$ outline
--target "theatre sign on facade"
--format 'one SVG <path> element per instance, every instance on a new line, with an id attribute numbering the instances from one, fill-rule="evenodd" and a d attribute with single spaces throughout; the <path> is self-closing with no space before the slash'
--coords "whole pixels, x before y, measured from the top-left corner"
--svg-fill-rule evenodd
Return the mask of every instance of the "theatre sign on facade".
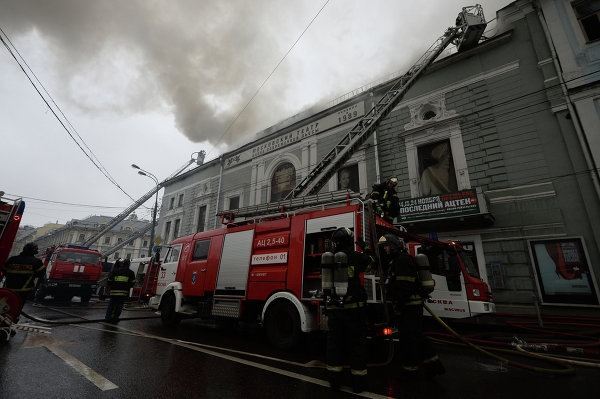
<path id="1" fill-rule="evenodd" d="M 498 27 L 493 37 L 471 50 L 449 56 L 435 63 L 408 93 L 404 100 L 383 122 L 377 131 L 332 178 L 324 190 L 347 189 L 365 194 L 377 180 L 395 176 L 399 179 L 399 194 L 402 200 L 401 215 L 397 221 L 411 231 L 459 241 L 470 251 L 481 275 L 492 287 L 496 300 L 501 303 L 530 303 L 536 299 L 545 304 L 598 305 L 598 278 L 600 274 L 600 201 L 587 143 L 576 115 L 571 112 L 557 76 L 558 72 L 542 13 L 531 0 L 516 1 L 497 12 Z M 219 211 L 278 200 L 285 196 L 383 94 L 389 86 L 388 82 L 367 89 L 320 112 L 296 116 L 260 133 L 256 140 L 180 176 L 165 188 L 158 231 L 164 243 L 183 235 L 220 226 L 215 214 Z"/>

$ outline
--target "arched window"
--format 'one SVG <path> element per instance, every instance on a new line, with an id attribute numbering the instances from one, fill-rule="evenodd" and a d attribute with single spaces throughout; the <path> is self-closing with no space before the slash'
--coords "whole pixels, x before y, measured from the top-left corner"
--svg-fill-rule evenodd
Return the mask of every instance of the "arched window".
<path id="1" fill-rule="evenodd" d="M 281 164 L 274 170 L 271 181 L 271 202 L 278 201 L 284 198 L 294 188 L 296 181 L 296 171 L 294 167 L 291 163 L 287 162 Z"/>

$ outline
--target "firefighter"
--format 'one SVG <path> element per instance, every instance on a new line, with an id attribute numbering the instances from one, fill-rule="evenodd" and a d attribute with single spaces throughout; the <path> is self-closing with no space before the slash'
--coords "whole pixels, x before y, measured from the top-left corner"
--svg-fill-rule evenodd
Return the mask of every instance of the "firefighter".
<path id="1" fill-rule="evenodd" d="M 115 323 L 119 321 L 119 317 L 122 311 L 125 302 L 129 297 L 129 293 L 135 282 L 135 273 L 129 268 L 130 264 L 130 260 L 128 259 L 123 260 L 119 259 L 115 263 L 111 272 L 107 280 L 107 287 L 109 291 L 110 301 L 106 313 L 105 320 L 109 322 Z"/>
<path id="2" fill-rule="evenodd" d="M 3 272 L 6 276 L 5 287 L 16 293 L 20 298 L 23 306 L 26 300 L 35 287 L 35 279 L 43 277 L 44 271 L 44 266 L 42 261 L 35 256 L 38 252 L 38 246 L 34 243 L 27 243 L 20 254 L 9 258 L 5 264 Z"/>
<path id="3" fill-rule="evenodd" d="M 398 179 L 395 177 L 391 177 L 383 183 L 378 183 L 373 185 L 373 190 L 370 194 L 369 198 L 377 201 L 379 210 L 382 217 L 393 220 L 395 218 L 399 215 L 399 199 L 395 188 L 398 183 Z"/>
<path id="4" fill-rule="evenodd" d="M 347 228 L 339 228 L 332 234 L 332 240 L 336 254 L 327 251 L 322 258 L 322 274 L 324 278 L 324 295 L 325 309 L 328 319 L 327 350 L 326 352 L 328 376 L 332 389 L 339 389 L 341 382 L 344 361 L 347 354 L 351 369 L 353 392 L 362 392 L 365 385 L 367 372 L 366 363 L 367 354 L 366 335 L 367 322 L 366 313 L 366 305 L 367 295 L 358 275 L 368 269 L 372 262 L 372 258 L 354 250 L 354 239 L 352 231 Z"/>
<path id="5" fill-rule="evenodd" d="M 403 374 L 414 375 L 421 369 L 427 377 L 445 373 L 445 369 L 438 356 L 434 351 L 429 341 L 423 332 L 423 305 L 424 301 L 434 289 L 435 283 L 429 271 L 429 265 L 426 255 L 420 253 L 415 260 L 407 251 L 403 240 L 393 234 L 386 234 L 380 238 L 379 243 L 383 250 L 382 258 L 386 259 L 387 267 L 385 271 L 386 281 L 386 293 L 388 301 L 391 301 L 394 321 L 397 325 L 400 332 L 400 354 Z"/>

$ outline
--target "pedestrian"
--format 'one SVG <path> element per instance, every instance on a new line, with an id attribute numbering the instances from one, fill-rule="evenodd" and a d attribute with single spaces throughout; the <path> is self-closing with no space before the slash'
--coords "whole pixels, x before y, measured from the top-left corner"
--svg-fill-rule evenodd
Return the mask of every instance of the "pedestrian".
<path id="1" fill-rule="evenodd" d="M 383 183 L 377 183 L 373 185 L 373 189 L 369 196 L 370 199 L 377 201 L 378 207 L 378 211 L 382 217 L 392 220 L 399 215 L 400 205 L 399 199 L 395 188 L 398 183 L 398 179 L 395 177 L 391 177 Z"/>
<path id="2" fill-rule="evenodd" d="M 434 289 L 435 283 L 431 276 L 426 255 L 420 254 L 417 260 L 408 253 L 404 245 L 404 241 L 394 234 L 386 234 L 380 238 L 379 243 L 384 252 L 382 258 L 386 259 L 385 278 L 386 298 L 392 305 L 393 320 L 399 329 L 400 335 L 399 345 L 401 360 L 401 366 L 403 373 L 409 376 L 415 376 L 421 369 L 427 377 L 445 373 L 445 369 L 438 356 L 434 351 L 430 342 L 423 332 L 423 305 L 424 301 Z"/>
<path id="3" fill-rule="evenodd" d="M 331 252 L 326 252 L 322 257 L 322 272 L 325 276 L 329 276 L 327 287 L 324 286 L 324 294 L 325 310 L 328 321 L 327 348 L 326 353 L 328 376 L 331 388 L 336 390 L 340 388 L 344 362 L 348 360 L 350 364 L 353 391 L 357 393 L 364 390 L 367 373 L 367 347 L 366 336 L 367 324 L 366 307 L 367 293 L 361 283 L 359 275 L 370 267 L 373 261 L 371 257 L 355 251 L 354 237 L 352 231 L 347 228 L 339 228 L 332 234 L 332 241 L 335 251 L 335 255 Z"/>
<path id="4" fill-rule="evenodd" d="M 110 299 L 105 318 L 106 321 L 113 323 L 117 323 L 125 302 L 129 297 L 129 293 L 135 282 L 135 273 L 129 268 L 130 264 L 130 260 L 128 259 L 123 260 L 119 259 L 115 263 L 111 272 L 107 280 L 107 287 L 109 291 Z"/>
<path id="5" fill-rule="evenodd" d="M 7 260 L 2 270 L 6 277 L 4 287 L 9 289 L 16 293 L 20 298 L 23 307 L 27 299 L 35 287 L 35 280 L 43 276 L 45 268 L 43 262 L 35 256 L 38 252 L 38 246 L 34 243 L 27 243 L 19 255 L 11 257 Z"/>

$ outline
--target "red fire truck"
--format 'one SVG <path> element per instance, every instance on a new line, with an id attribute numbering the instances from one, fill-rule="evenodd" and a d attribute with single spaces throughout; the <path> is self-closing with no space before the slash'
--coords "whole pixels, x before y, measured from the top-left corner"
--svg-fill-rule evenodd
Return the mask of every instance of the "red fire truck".
<path id="1" fill-rule="evenodd" d="M 52 295 L 55 299 L 68 301 L 74 296 L 79 296 L 82 303 L 88 303 L 95 289 L 102 272 L 102 256 L 97 250 L 93 250 L 83 247 L 69 244 L 49 248 L 42 259 L 46 268 L 46 273 L 36 292 L 36 299 L 41 300 L 47 295 Z"/>
<path id="2" fill-rule="evenodd" d="M 402 234 L 393 225 L 373 213 L 369 202 L 354 198 L 243 222 L 229 223 L 223 228 L 179 238 L 172 242 L 166 253 L 157 279 L 155 296 L 150 299 L 150 306 L 160 310 L 163 322 L 168 325 L 176 324 L 184 316 L 251 320 L 261 321 L 270 340 L 276 347 L 287 347 L 293 345 L 303 333 L 321 329 L 321 254 L 330 249 L 330 239 L 332 232 L 341 227 L 347 227 L 354 231 L 357 241 L 365 241 L 367 246 L 372 248 L 377 237 L 387 232 Z M 372 315 L 382 315 L 382 289 L 377 275 L 364 275 Z M 486 285 L 461 268 L 462 281 L 481 287 Z M 488 295 L 479 298 L 473 297 L 468 302 L 490 301 Z M 470 306 L 485 312 L 485 305 Z M 487 313 L 494 308 L 487 306 Z M 450 296 L 444 300 L 453 301 Z"/>
<path id="3" fill-rule="evenodd" d="M 418 253 L 423 253 L 427 255 L 435 285 L 435 289 L 428 300 L 428 305 L 438 316 L 450 318 L 465 318 L 482 314 L 495 312 L 495 305 L 492 300 L 492 296 L 488 285 L 480 278 L 478 266 L 473 260 L 473 256 L 464 249 L 460 242 L 452 241 L 446 242 L 430 239 L 403 231 L 399 234 L 407 244 L 408 252 L 414 256 Z"/>
<path id="4" fill-rule="evenodd" d="M 13 200 L 3 197 L 4 192 L 0 192 L 0 280 L 2 279 L 1 270 L 8 257 L 13 245 L 25 207 L 25 202 L 20 199 Z"/>

